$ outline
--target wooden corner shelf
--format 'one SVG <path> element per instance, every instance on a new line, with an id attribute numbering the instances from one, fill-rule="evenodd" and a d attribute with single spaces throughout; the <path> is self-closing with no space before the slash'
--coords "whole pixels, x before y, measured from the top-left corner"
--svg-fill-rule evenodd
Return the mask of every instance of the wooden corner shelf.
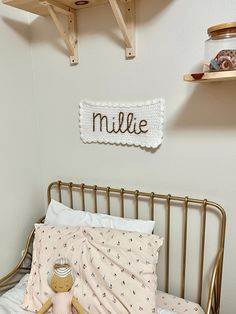
<path id="1" fill-rule="evenodd" d="M 42 16 L 47 16 L 50 14 L 49 13 L 46 6 L 42 5 L 44 1 L 36 0 L 3 0 L 3 3 L 14 7 L 20 9 Z M 58 7 L 62 7 L 67 10 L 69 8 L 76 10 L 77 10 L 94 6 L 103 4 L 108 2 L 108 0 L 96 0 L 80 1 L 73 0 L 75 1 L 67 0 L 56 0 L 54 1 L 49 1 L 47 2 L 53 4 Z"/>
<path id="2" fill-rule="evenodd" d="M 236 80 L 236 71 L 221 71 L 219 72 L 212 72 L 198 73 L 188 74 L 184 75 L 184 81 L 189 82 L 216 82 L 225 81 Z"/>
<path id="3" fill-rule="evenodd" d="M 60 35 L 64 41 L 68 50 L 71 64 L 76 64 L 79 62 L 78 57 L 77 44 L 78 46 L 76 19 L 76 11 L 80 9 L 87 8 L 107 3 L 109 3 L 115 18 L 124 38 L 126 51 L 126 58 L 133 58 L 136 56 L 135 29 L 135 0 L 63 0 L 3 0 L 4 4 L 41 16 L 50 16 L 52 19 Z M 59 18 L 58 14 L 62 14 L 68 18 L 68 29 L 66 30 Z M 122 3 L 123 8 L 121 8 L 118 2 Z"/>

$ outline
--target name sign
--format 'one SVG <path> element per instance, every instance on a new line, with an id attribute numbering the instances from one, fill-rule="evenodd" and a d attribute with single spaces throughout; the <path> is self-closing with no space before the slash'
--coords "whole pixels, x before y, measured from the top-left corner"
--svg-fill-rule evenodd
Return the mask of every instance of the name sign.
<path id="1" fill-rule="evenodd" d="M 85 100 L 80 103 L 80 130 L 81 138 L 84 143 L 91 143 L 96 142 L 100 143 L 121 144 L 132 145 L 152 148 L 156 148 L 161 144 L 163 137 L 164 104 L 164 99 L 153 99 L 155 100 L 144 102 L 146 103 L 128 104 L 106 103 L 93 102 Z"/>

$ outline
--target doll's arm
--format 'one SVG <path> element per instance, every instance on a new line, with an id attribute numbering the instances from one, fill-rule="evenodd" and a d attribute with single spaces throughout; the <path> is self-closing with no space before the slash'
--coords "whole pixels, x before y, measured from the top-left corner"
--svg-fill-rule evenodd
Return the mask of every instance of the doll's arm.
<path id="1" fill-rule="evenodd" d="M 47 302 L 42 305 L 41 309 L 37 311 L 37 314 L 43 314 L 45 313 L 52 307 L 53 303 L 51 297 Z"/>
<path id="2" fill-rule="evenodd" d="M 85 312 L 81 305 L 80 304 L 77 298 L 73 297 L 72 300 L 72 304 L 76 309 L 79 314 L 85 314 Z"/>

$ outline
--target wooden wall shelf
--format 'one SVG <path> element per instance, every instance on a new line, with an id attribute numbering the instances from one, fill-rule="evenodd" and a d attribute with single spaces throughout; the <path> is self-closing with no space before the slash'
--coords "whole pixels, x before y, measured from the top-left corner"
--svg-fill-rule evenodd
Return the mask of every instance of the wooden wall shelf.
<path id="1" fill-rule="evenodd" d="M 38 15 L 44 16 L 48 16 L 49 14 L 47 7 L 43 6 L 42 3 L 44 1 L 34 0 L 3 0 L 3 3 L 35 14 Z M 53 3 L 57 6 L 61 6 L 65 9 L 71 8 L 72 9 L 76 10 L 90 7 L 106 3 L 109 1 L 107 0 L 98 0 L 80 1 L 62 0 L 59 0 L 55 1 L 49 1 L 49 3 L 53 4 Z"/>
<path id="2" fill-rule="evenodd" d="M 184 80 L 188 82 L 218 82 L 223 81 L 236 80 L 236 71 L 222 71 L 220 72 L 212 72 L 198 73 L 188 74 L 184 75 Z"/>
<path id="3" fill-rule="evenodd" d="M 77 47 L 78 39 L 76 21 L 76 12 L 77 10 L 107 3 L 109 3 L 115 18 L 124 38 L 126 51 L 126 58 L 133 58 L 136 56 L 135 37 L 135 0 L 58 0 L 3 0 L 4 4 L 32 13 L 42 16 L 51 16 L 52 19 L 60 35 L 64 41 L 68 50 L 71 64 L 77 64 L 79 61 Z M 68 29 L 66 30 L 61 22 L 58 14 L 62 14 L 68 18 Z M 122 3 L 123 9 L 121 6 L 118 2 Z"/>

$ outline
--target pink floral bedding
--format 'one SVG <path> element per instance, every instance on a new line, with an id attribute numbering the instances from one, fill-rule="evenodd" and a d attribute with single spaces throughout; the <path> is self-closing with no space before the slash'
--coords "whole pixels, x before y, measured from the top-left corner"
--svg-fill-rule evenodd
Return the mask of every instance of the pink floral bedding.
<path id="1" fill-rule="evenodd" d="M 76 275 L 73 292 L 88 313 L 98 314 L 112 313 L 110 314 L 141 313 L 156 313 L 157 306 L 156 301 L 157 284 L 156 267 L 158 260 L 158 252 L 164 240 L 155 235 L 142 234 L 134 232 L 127 232 L 116 230 L 98 228 L 80 227 L 61 227 L 40 225 L 36 225 L 32 267 L 26 291 L 23 307 L 33 312 L 40 308 L 42 303 L 46 301 L 53 293 L 47 282 L 48 275 L 52 269 L 55 260 L 61 257 L 65 257 L 69 259 Z"/>

